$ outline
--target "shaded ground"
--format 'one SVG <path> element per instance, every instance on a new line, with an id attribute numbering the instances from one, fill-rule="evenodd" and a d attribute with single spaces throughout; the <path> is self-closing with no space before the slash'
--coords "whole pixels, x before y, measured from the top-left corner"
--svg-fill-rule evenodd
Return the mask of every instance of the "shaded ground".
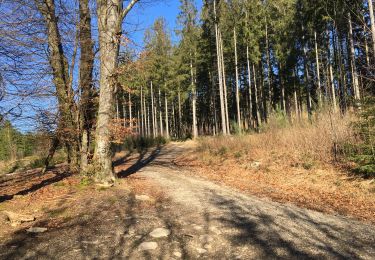
<path id="1" fill-rule="evenodd" d="M 43 211 L 34 226 L 47 226 L 49 231 L 36 235 L 30 235 L 24 231 L 30 224 L 25 224 L 4 235 L 0 247 L 0 259 L 90 259 L 94 258 L 107 259 L 177 259 L 180 253 L 183 259 L 212 258 L 225 259 L 349 259 L 375 259 L 375 230 L 374 226 L 347 218 L 323 214 L 289 205 L 272 202 L 268 200 L 255 198 L 210 182 L 192 177 L 189 172 L 175 164 L 174 160 L 185 153 L 189 146 L 175 143 L 138 155 L 124 155 L 126 159 L 117 158 L 116 168 L 122 178 L 116 187 L 107 190 L 83 186 L 68 177 L 54 184 L 49 193 L 54 193 L 57 188 L 61 194 L 54 196 L 47 211 Z M 30 194 L 41 192 L 44 187 L 29 194 L 4 201 L 0 206 L 4 208 L 27 201 Z M 164 227 L 172 232 L 167 238 L 153 238 L 148 235 L 153 229 Z M 150 251 L 140 251 L 138 247 L 143 241 L 154 241 L 158 243 L 157 249 Z M 151 201 L 140 201 L 135 199 L 136 194 L 147 194 Z M 24 203 L 30 207 L 36 206 L 30 201 Z M 67 183 L 61 187 L 57 183 Z"/>

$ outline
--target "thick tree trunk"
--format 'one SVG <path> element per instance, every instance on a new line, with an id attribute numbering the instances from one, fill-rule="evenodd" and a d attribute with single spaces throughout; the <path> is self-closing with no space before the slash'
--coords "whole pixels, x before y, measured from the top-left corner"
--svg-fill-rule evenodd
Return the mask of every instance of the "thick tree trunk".
<path id="1" fill-rule="evenodd" d="M 116 78 L 117 74 L 119 43 L 120 25 L 121 21 L 120 12 L 121 6 L 119 0 L 111 1 L 102 0 L 97 3 L 99 37 L 100 57 L 100 84 L 99 107 L 97 120 L 95 158 L 94 159 L 97 166 L 97 180 L 103 182 L 109 182 L 114 181 L 115 177 L 112 167 L 111 131 L 110 127 L 113 117 L 114 91 L 117 80 Z"/>
<path id="2" fill-rule="evenodd" d="M 97 6 L 99 39 L 100 57 L 100 84 L 99 105 L 96 129 L 95 163 L 97 164 L 97 173 L 96 177 L 98 181 L 105 182 L 110 182 L 114 181 L 115 177 L 112 166 L 111 131 L 110 126 L 113 118 L 114 88 L 117 82 L 117 73 L 119 49 L 122 30 L 121 27 L 123 20 L 138 0 L 131 0 L 124 9 L 122 0 L 98 0 L 96 4 Z"/>
<path id="3" fill-rule="evenodd" d="M 68 156 L 68 160 L 73 169 L 77 169 L 79 162 L 79 152 L 78 123 L 76 120 L 76 109 L 74 99 L 74 93 L 71 84 L 72 80 L 69 74 L 69 66 L 63 50 L 61 38 L 58 26 L 58 19 L 55 13 L 55 4 L 54 0 L 35 0 L 37 7 L 44 19 L 47 33 L 49 50 L 49 62 L 52 69 L 53 79 L 57 94 L 59 118 L 58 123 L 58 128 L 56 132 L 56 135 L 60 142 L 64 144 L 67 150 Z"/>
<path id="4" fill-rule="evenodd" d="M 89 4 L 89 0 L 80 0 L 79 4 L 80 21 L 79 30 L 80 53 L 81 51 L 80 62 L 79 83 L 81 91 L 80 106 L 81 134 L 81 156 L 80 167 L 83 172 L 87 170 L 90 145 L 90 139 L 93 121 L 95 115 L 93 100 L 94 91 L 93 86 L 93 75 L 94 57 L 93 44 L 91 32 L 91 18 Z"/>

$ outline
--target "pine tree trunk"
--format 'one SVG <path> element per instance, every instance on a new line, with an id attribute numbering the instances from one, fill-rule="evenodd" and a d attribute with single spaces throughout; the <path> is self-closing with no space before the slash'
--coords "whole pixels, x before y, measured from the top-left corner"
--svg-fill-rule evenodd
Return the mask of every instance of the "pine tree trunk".
<path id="1" fill-rule="evenodd" d="M 130 90 L 128 94 L 128 99 L 129 103 L 128 104 L 129 114 L 130 126 L 132 132 L 133 130 L 133 121 L 132 108 L 132 104 Z"/>
<path id="2" fill-rule="evenodd" d="M 172 126 L 171 124 L 172 129 L 171 132 L 173 137 L 176 137 L 176 124 L 175 109 L 175 103 L 173 99 L 172 102 Z"/>
<path id="3" fill-rule="evenodd" d="M 158 99 L 159 103 L 159 115 L 160 131 L 160 136 L 164 136 L 163 121 L 162 116 L 163 118 L 162 113 L 162 108 L 161 99 L 161 95 L 160 86 L 159 88 L 159 101 Z"/>
<path id="4" fill-rule="evenodd" d="M 150 110 L 149 103 L 147 102 L 146 106 L 147 108 L 146 113 L 147 123 L 146 121 L 147 125 L 147 136 L 149 137 L 151 136 L 151 132 L 150 119 Z"/>
<path id="5" fill-rule="evenodd" d="M 221 58 L 222 77 L 223 86 L 224 96 L 225 115 L 226 127 L 226 133 L 229 134 L 230 134 L 230 126 L 229 117 L 228 106 L 227 89 L 226 80 L 225 65 L 224 58 L 223 43 L 221 33 L 219 29 L 219 42 Z"/>
<path id="6" fill-rule="evenodd" d="M 371 68 L 370 67 L 370 63 L 369 50 L 367 38 L 366 33 L 366 25 L 363 26 L 364 38 L 364 43 L 365 51 L 366 61 L 367 69 Z"/>
<path id="7" fill-rule="evenodd" d="M 117 124 L 120 118 L 119 115 L 119 105 L 117 93 L 115 98 L 116 102 L 116 118 L 117 122 L 116 122 Z"/>
<path id="8" fill-rule="evenodd" d="M 178 89 L 178 115 L 179 119 L 178 117 L 179 123 L 179 137 L 182 137 L 182 116 L 181 99 L 181 95 L 180 86 Z"/>
<path id="9" fill-rule="evenodd" d="M 271 66 L 269 48 L 268 30 L 268 26 L 267 19 L 266 20 L 266 28 L 265 32 L 266 32 L 265 36 L 266 40 L 266 47 L 267 71 L 267 75 L 268 91 L 268 95 L 270 106 L 270 110 L 272 107 L 272 93 L 271 70 Z"/>
<path id="10" fill-rule="evenodd" d="M 281 63 L 280 65 L 280 76 L 281 92 L 281 107 L 282 111 L 286 114 L 286 104 L 285 91 L 285 87 L 282 74 L 283 69 Z"/>
<path id="11" fill-rule="evenodd" d="M 254 87 L 254 102 L 256 114 L 256 119 L 257 127 L 259 130 L 260 125 L 261 125 L 259 109 L 258 100 L 257 80 L 256 77 L 256 75 L 255 66 L 253 63 L 253 69 Z"/>
<path id="12" fill-rule="evenodd" d="M 354 93 L 354 97 L 357 109 L 358 108 L 360 108 L 360 95 L 358 78 L 356 64 L 355 56 L 355 52 L 353 36 L 353 31 L 351 17 L 350 13 L 348 14 L 349 24 L 349 36 L 350 46 L 350 50 L 352 73 L 352 81 Z"/>
<path id="13" fill-rule="evenodd" d="M 221 54 L 219 37 L 219 33 L 217 20 L 216 9 L 216 1 L 213 1 L 214 6 L 215 26 L 215 32 L 217 59 L 217 64 L 219 83 L 220 104 L 221 113 L 221 117 L 222 129 L 223 135 L 227 134 L 226 120 L 225 109 L 224 94 L 223 85 L 223 81 L 221 63 Z"/>
<path id="14" fill-rule="evenodd" d="M 329 80 L 331 92 L 331 100 L 333 108 L 333 110 L 336 114 L 337 110 L 336 93 L 335 87 L 332 63 L 331 59 L 332 61 L 330 46 L 330 40 L 328 28 L 326 32 L 328 38 L 327 45 L 328 56 L 327 59 L 329 74 Z"/>
<path id="15" fill-rule="evenodd" d="M 166 132 L 166 136 L 164 136 L 168 139 L 170 138 L 169 127 L 169 122 L 168 107 L 168 101 L 166 93 L 165 95 L 165 118 Z"/>
<path id="16" fill-rule="evenodd" d="M 369 13 L 371 22 L 371 31 L 372 35 L 373 51 L 373 55 L 375 58 L 375 20 L 374 16 L 373 5 L 372 0 L 368 0 Z"/>
<path id="17" fill-rule="evenodd" d="M 194 78 L 193 62 L 194 61 L 190 60 L 190 66 L 191 78 L 192 96 L 192 105 L 193 123 L 193 137 L 195 140 L 198 136 L 197 124 L 196 107 L 196 98 L 197 100 L 196 93 L 196 88 Z"/>
<path id="18" fill-rule="evenodd" d="M 249 122 L 252 127 L 253 125 L 253 112 L 252 97 L 252 93 L 251 76 L 251 72 L 249 56 L 249 49 L 248 44 L 246 50 L 247 64 L 248 82 L 249 100 L 249 109 L 250 113 Z"/>
<path id="19" fill-rule="evenodd" d="M 299 119 L 300 115 L 299 114 L 298 102 L 297 93 L 297 88 L 295 80 L 296 74 L 294 69 L 293 72 L 293 88 L 294 104 L 294 109 L 295 111 L 296 119 Z"/>
<path id="20" fill-rule="evenodd" d="M 315 44 L 315 48 L 316 64 L 317 82 L 317 88 L 318 100 L 319 104 L 317 105 L 321 106 L 322 104 L 322 95 L 321 86 L 320 71 L 319 56 L 318 52 L 317 35 L 316 31 L 314 32 Z"/>
<path id="21" fill-rule="evenodd" d="M 123 127 L 125 128 L 127 125 L 127 117 L 125 99 L 126 101 L 125 96 L 124 94 L 123 96 L 123 101 L 122 105 L 123 113 Z"/>
<path id="22" fill-rule="evenodd" d="M 235 65 L 236 83 L 236 100 L 237 116 L 237 120 L 240 133 L 242 128 L 241 121 L 241 113 L 240 109 L 239 84 L 239 79 L 238 66 L 237 47 L 237 42 L 236 27 L 234 27 L 234 38 L 235 56 Z"/>
<path id="23" fill-rule="evenodd" d="M 157 129 L 156 124 L 154 109 L 154 105 L 153 88 L 153 84 L 151 80 L 151 87 L 150 85 L 151 89 L 151 102 L 152 118 L 152 128 L 153 136 L 154 138 L 157 136 L 156 127 Z"/>
<path id="24" fill-rule="evenodd" d="M 140 111 L 141 115 L 141 120 L 140 127 L 141 125 L 140 130 L 141 136 L 144 136 L 145 134 L 144 120 L 144 116 L 143 101 L 143 88 L 141 85 L 141 97 L 140 101 L 141 105 L 140 103 L 141 113 Z"/>

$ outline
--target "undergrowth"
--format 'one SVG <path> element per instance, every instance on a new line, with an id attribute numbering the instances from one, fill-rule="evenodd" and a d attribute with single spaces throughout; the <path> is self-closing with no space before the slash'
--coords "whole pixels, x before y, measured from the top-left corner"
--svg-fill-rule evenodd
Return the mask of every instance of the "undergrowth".
<path id="1" fill-rule="evenodd" d="M 356 161 L 356 165 L 352 166 L 353 172 L 359 172 L 363 174 L 363 170 L 372 171 L 369 167 L 358 167 L 370 156 L 364 155 L 368 146 L 362 145 L 358 145 L 362 142 L 353 126 L 354 116 L 349 113 L 345 115 L 335 114 L 327 112 L 322 112 L 314 117 L 311 121 L 302 119 L 292 121 L 285 116 L 278 113 L 273 114 L 269 119 L 267 124 L 262 125 L 259 133 L 240 135 L 209 137 L 200 139 L 198 149 L 212 157 L 206 160 L 211 161 L 216 158 L 219 160 L 232 158 L 245 163 L 247 160 L 254 159 L 254 151 L 258 152 L 258 157 L 263 158 L 270 158 L 275 161 L 280 161 L 285 164 L 303 168 L 307 170 L 312 169 L 321 164 L 341 164 L 346 166 L 351 162 Z"/>

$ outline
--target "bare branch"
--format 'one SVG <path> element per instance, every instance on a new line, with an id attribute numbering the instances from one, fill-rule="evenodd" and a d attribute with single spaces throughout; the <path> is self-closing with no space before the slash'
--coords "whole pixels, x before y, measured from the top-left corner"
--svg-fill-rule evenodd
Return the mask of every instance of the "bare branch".
<path id="1" fill-rule="evenodd" d="M 131 0 L 131 1 L 127 6 L 127 7 L 123 9 L 121 16 L 121 20 L 124 20 L 127 15 L 129 12 L 139 0 Z"/>

